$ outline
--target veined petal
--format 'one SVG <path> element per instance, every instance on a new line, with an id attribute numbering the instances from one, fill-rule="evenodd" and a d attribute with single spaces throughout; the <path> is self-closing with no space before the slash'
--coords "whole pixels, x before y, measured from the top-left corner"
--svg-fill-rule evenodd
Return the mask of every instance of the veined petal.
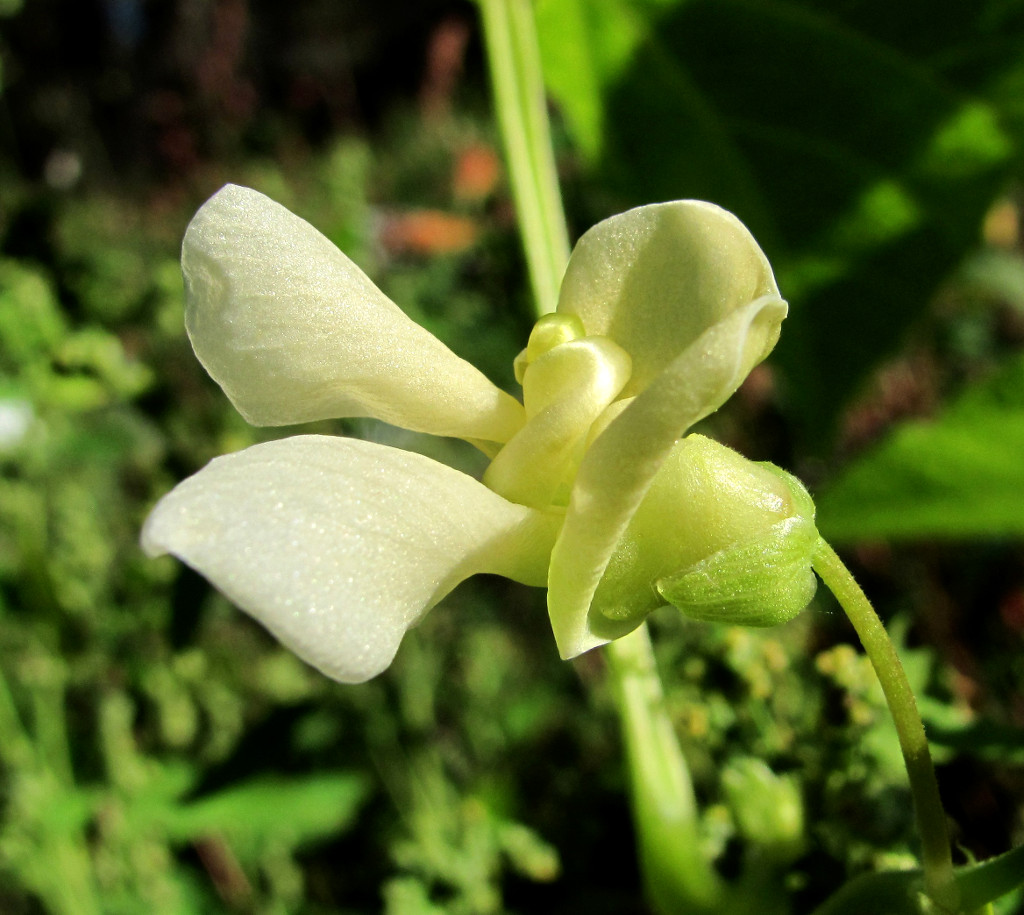
<path id="1" fill-rule="evenodd" d="M 357 440 L 320 436 L 302 436 L 258 445 L 215 460 L 161 499 L 147 521 L 141 538 L 148 554 L 172 553 L 205 576 L 231 600 L 263 624 L 303 660 L 340 682 L 362 682 L 388 667 L 405 632 L 460 581 L 477 572 L 491 572 L 536 585 L 544 584 L 549 551 L 560 520 L 508 502 L 469 476 L 417 454 Z"/>
<path id="2" fill-rule="evenodd" d="M 182 263 L 187 296 L 186 327 L 198 358 L 246 419 L 257 425 L 283 425 L 344 416 L 371 416 L 412 430 L 482 441 L 506 442 L 523 423 L 522 406 L 408 317 L 375 286 L 337 247 L 309 224 L 255 190 L 228 184 L 204 205 L 190 223 L 183 242 Z"/>
<path id="3" fill-rule="evenodd" d="M 638 394 L 709 329 L 736 310 L 762 298 L 780 298 L 769 262 L 746 227 L 732 214 L 708 202 L 687 200 L 644 206 L 606 219 L 585 233 L 574 248 L 563 280 L 557 310 L 561 314 L 575 314 L 581 319 L 587 334 L 607 335 L 626 350 L 632 358 L 632 375 L 621 396 L 628 397 Z M 750 343 L 763 349 L 757 361 L 766 356 L 777 340 L 778 324 L 762 328 L 773 333 Z"/>
<path id="4" fill-rule="evenodd" d="M 676 441 L 697 421 L 717 409 L 739 385 L 752 366 L 764 356 L 764 340 L 775 340 L 787 305 L 772 293 L 731 311 L 705 331 L 624 409 L 593 442 L 580 465 L 565 523 L 555 545 L 550 563 L 548 604 L 553 630 L 562 657 L 569 658 L 632 631 L 641 620 L 612 620 L 591 610 L 591 602 L 605 569 L 630 520 Z"/>

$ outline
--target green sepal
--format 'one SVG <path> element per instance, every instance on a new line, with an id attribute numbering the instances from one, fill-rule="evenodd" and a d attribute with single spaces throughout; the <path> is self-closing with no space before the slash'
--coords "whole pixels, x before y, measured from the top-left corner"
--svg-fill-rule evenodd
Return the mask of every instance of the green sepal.
<path id="1" fill-rule="evenodd" d="M 776 474 L 789 487 L 795 513 L 769 527 L 751 540 L 721 549 L 686 569 L 659 579 L 655 585 L 659 594 L 688 617 L 702 621 L 759 627 L 776 625 L 788 621 L 804 610 L 815 595 L 817 580 L 811 569 L 811 562 L 819 536 L 814 523 L 814 506 L 809 494 L 796 478 L 769 464 L 761 464 L 764 468 Z"/>

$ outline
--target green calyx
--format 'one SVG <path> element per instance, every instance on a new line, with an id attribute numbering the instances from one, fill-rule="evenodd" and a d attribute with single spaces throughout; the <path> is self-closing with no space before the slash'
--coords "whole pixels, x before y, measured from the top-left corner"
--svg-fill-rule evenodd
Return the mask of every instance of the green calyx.
<path id="1" fill-rule="evenodd" d="M 672 604 L 691 619 L 764 627 L 784 622 L 799 614 L 812 599 L 817 583 L 810 566 L 818 539 L 812 499 L 798 479 L 770 464 L 753 462 L 701 435 L 690 435 L 680 441 L 657 475 L 609 565 L 593 601 L 596 610 L 612 620 L 638 620 L 660 605 Z"/>

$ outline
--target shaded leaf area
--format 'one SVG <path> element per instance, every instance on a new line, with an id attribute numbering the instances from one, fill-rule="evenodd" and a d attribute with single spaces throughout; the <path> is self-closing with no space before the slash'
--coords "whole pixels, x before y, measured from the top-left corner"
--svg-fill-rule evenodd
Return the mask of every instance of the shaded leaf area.
<path id="1" fill-rule="evenodd" d="M 979 720 L 968 725 L 957 727 L 946 727 L 929 721 L 928 732 L 933 744 L 959 752 L 970 752 L 1019 765 L 1024 761 L 1024 736 L 1019 728 L 1004 725 L 988 720 Z"/>
<path id="2" fill-rule="evenodd" d="M 1014 358 L 990 379 L 971 388 L 935 419 L 908 423 L 896 429 L 888 439 L 853 463 L 818 500 L 818 527 L 826 538 L 839 542 L 870 538 L 913 539 L 932 537 L 1016 536 L 1024 535 L 1024 461 L 1024 358 Z"/>
<path id="3" fill-rule="evenodd" d="M 1024 70 L 1024 5 L 992 2 L 962 5 L 939 18 L 922 2 L 901 5 L 898 12 L 879 0 L 835 5 L 808 0 L 655 2 L 551 0 L 540 9 L 550 87 L 601 182 L 616 195 L 611 208 L 679 197 L 708 198 L 734 211 L 753 229 L 778 271 L 781 289 L 795 307 L 776 357 L 788 374 L 789 393 L 805 435 L 823 436 L 868 369 L 897 345 L 939 282 L 977 241 L 982 216 L 1009 176 L 1020 135 L 1021 107 L 1013 90 Z M 561 28 L 579 40 L 563 43 Z"/>

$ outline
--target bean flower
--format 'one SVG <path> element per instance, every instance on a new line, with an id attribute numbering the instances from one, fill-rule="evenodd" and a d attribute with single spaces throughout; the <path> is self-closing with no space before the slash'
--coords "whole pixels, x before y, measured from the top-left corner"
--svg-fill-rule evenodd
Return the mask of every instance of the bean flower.
<path id="1" fill-rule="evenodd" d="M 697 618 L 763 625 L 785 620 L 804 609 L 815 589 L 809 554 L 816 537 L 811 500 L 797 481 L 772 465 L 756 464 L 688 429 L 719 407 L 773 348 L 787 310 L 765 256 L 740 220 L 709 202 L 679 201 L 641 207 L 600 222 L 581 238 L 570 257 L 555 313 L 540 319 L 514 365 L 523 401 L 508 395 L 408 317 L 321 233 L 280 205 L 251 189 L 228 184 L 202 207 L 187 228 L 182 251 L 187 331 L 198 359 L 246 419 L 257 426 L 289 425 L 338 417 L 372 417 L 416 432 L 467 439 L 492 459 L 481 481 L 416 453 L 342 436 L 301 435 L 261 444 L 215 459 L 160 500 L 145 524 L 141 541 L 149 555 L 171 553 L 202 574 L 305 661 L 339 682 L 364 682 L 389 666 L 405 633 L 462 580 L 486 572 L 547 589 L 550 622 L 560 656 L 571 658 L 634 630 L 652 610 L 669 603 Z"/>

